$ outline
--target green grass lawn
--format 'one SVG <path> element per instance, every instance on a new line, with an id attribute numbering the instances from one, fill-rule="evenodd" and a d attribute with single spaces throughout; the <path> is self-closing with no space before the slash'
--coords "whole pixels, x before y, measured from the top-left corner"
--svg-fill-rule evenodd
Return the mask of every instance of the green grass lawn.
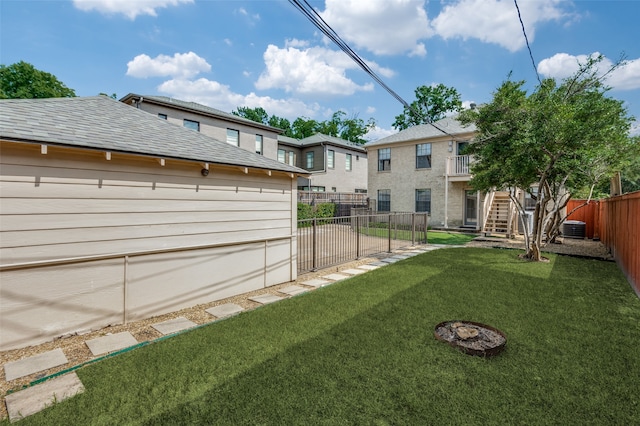
<path id="1" fill-rule="evenodd" d="M 472 234 L 456 233 L 437 231 L 427 231 L 427 242 L 431 244 L 459 245 L 463 245 L 474 239 L 478 235 Z M 365 227 L 361 227 L 361 233 L 371 236 L 388 238 L 388 228 Z M 412 241 L 412 235 L 411 231 L 403 230 L 391 230 L 393 239 Z M 420 233 L 416 232 L 415 237 L 417 241 L 420 237 Z"/>
<path id="2" fill-rule="evenodd" d="M 474 248 L 449 248 L 426 253 L 281 302 L 275 303 L 79 369 L 77 373 L 87 389 L 84 393 L 19 422 L 23 425 L 132 424 L 155 425 L 192 424 L 346 425 L 541 424 L 573 425 L 596 424 L 638 424 L 640 417 L 639 387 L 640 369 L 640 301 L 614 263 L 547 254 L 550 263 L 530 263 L 517 259 L 518 251 Z M 509 337 L 505 352 L 489 360 L 466 355 L 433 338 L 434 325 L 450 319 L 478 321 L 501 329 Z"/>

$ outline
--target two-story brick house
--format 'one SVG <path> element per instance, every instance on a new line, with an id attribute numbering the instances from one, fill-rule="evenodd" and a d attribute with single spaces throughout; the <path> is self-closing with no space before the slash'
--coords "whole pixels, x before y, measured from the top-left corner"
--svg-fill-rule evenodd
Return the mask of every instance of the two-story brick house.
<path id="1" fill-rule="evenodd" d="M 298 182 L 298 190 L 321 192 L 361 193 L 367 193 L 367 179 L 368 171 L 366 150 L 363 146 L 354 144 L 346 140 L 319 133 L 300 140 L 280 135 L 278 137 L 278 160 L 282 162 L 302 168 L 310 172 L 310 176 L 306 178 L 301 177 Z"/>
<path id="2" fill-rule="evenodd" d="M 430 212 L 430 225 L 436 227 L 481 229 L 481 221 L 484 198 L 482 194 L 470 188 L 469 156 L 464 154 L 464 147 L 471 142 L 475 134 L 475 126 L 463 126 L 453 117 L 448 117 L 434 123 L 414 126 L 382 139 L 367 143 L 366 147 L 370 157 L 368 179 L 368 186 L 370 197 L 377 199 L 377 211 Z"/>
<path id="3" fill-rule="evenodd" d="M 340 138 L 319 134 L 299 140 L 282 135 L 282 130 L 193 102 L 189 102 L 167 97 L 144 95 L 130 93 L 119 100 L 124 103 L 154 115 L 168 122 L 194 130 L 216 139 L 289 165 L 302 168 L 311 172 L 310 178 L 299 177 L 298 182 L 298 190 L 324 192 L 367 193 L 367 153 L 364 147 Z"/>

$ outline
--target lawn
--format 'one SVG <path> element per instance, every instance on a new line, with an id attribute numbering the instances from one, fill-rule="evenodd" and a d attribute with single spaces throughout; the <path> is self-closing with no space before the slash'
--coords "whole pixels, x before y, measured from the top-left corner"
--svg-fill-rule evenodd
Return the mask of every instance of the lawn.
<path id="1" fill-rule="evenodd" d="M 427 231 L 427 243 L 432 244 L 459 245 L 463 245 L 474 239 L 478 235 L 472 234 L 435 231 Z M 361 227 L 361 233 L 371 236 L 382 237 L 387 238 L 389 233 L 388 228 L 378 227 Z M 392 239 L 412 241 L 412 234 L 410 230 L 396 230 L 392 229 L 391 233 Z M 414 238 L 419 239 L 421 234 L 417 231 Z"/>
<path id="2" fill-rule="evenodd" d="M 548 254 L 550 263 L 530 263 L 517 259 L 518 251 L 474 248 L 450 248 L 426 253 L 311 292 L 248 312 L 79 369 L 78 374 L 87 391 L 24 420 L 19 424 L 144 424 L 264 424 L 275 425 L 328 424 L 407 425 L 448 424 L 638 424 L 640 410 L 638 388 L 640 373 L 640 301 L 614 263 Z M 433 338 L 434 325 L 449 319 L 478 321 L 501 329 L 509 339 L 504 353 L 490 359 L 468 356 Z"/>

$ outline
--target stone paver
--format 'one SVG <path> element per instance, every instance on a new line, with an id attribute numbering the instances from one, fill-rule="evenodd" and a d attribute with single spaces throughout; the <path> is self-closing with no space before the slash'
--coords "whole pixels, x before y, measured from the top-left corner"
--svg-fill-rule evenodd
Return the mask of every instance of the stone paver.
<path id="1" fill-rule="evenodd" d="M 126 348 L 138 344 L 138 342 L 130 332 L 123 332 L 105 336 L 90 340 L 85 342 L 94 356 L 100 355 Z"/>
<path id="2" fill-rule="evenodd" d="M 197 326 L 197 324 L 191 321 L 184 317 L 178 317 L 160 323 L 152 324 L 152 327 L 164 335 L 171 334 Z"/>
<path id="3" fill-rule="evenodd" d="M 286 287 L 279 290 L 278 291 L 285 294 L 291 295 L 291 296 L 303 293 L 308 291 L 309 290 L 305 288 L 300 286 L 295 285 L 291 285 L 291 286 Z"/>
<path id="4" fill-rule="evenodd" d="M 388 263 L 386 262 L 381 261 L 377 261 L 370 264 L 370 265 L 380 267 L 388 265 Z"/>
<path id="5" fill-rule="evenodd" d="M 374 270 L 379 268 L 380 267 L 373 264 L 364 264 L 366 265 L 362 265 L 358 266 L 358 269 L 362 269 L 366 271 Z"/>
<path id="6" fill-rule="evenodd" d="M 333 273 L 335 274 L 331 274 L 323 276 L 322 278 L 334 281 L 339 281 L 344 279 L 349 278 L 349 276 L 338 273 Z"/>
<path id="7" fill-rule="evenodd" d="M 362 269 L 345 269 L 347 270 L 342 270 L 339 272 L 346 274 L 353 275 L 357 275 L 365 273 L 366 271 Z"/>
<path id="8" fill-rule="evenodd" d="M 68 363 L 68 360 L 62 350 L 59 348 L 16 361 L 4 364 L 5 376 L 6 381 L 10 381 L 22 377 L 29 375 Z"/>
<path id="9" fill-rule="evenodd" d="M 388 263 L 394 263 L 400 260 L 402 260 L 401 259 L 393 257 L 389 257 L 391 258 L 387 258 L 381 259 L 381 262 Z"/>
<path id="10" fill-rule="evenodd" d="M 10 394 L 5 397 L 6 406 L 10 421 L 13 422 L 38 412 L 57 402 L 60 402 L 84 391 L 84 387 L 82 383 L 75 372 L 73 372 L 44 382 L 14 393 Z"/>
<path id="11" fill-rule="evenodd" d="M 302 282 L 302 284 L 314 287 L 321 287 L 325 285 L 330 283 L 330 281 L 321 279 L 314 279 L 310 280 Z"/>
<path id="12" fill-rule="evenodd" d="M 284 297 L 269 294 L 264 295 L 255 296 L 250 298 L 248 299 L 256 302 L 263 304 L 267 304 L 279 301 L 280 300 L 284 299 Z"/>
<path id="13" fill-rule="evenodd" d="M 206 312 L 218 318 L 228 317 L 229 316 L 234 315 L 244 310 L 244 308 L 239 305 L 232 303 L 228 303 L 216 306 L 205 310 Z"/>

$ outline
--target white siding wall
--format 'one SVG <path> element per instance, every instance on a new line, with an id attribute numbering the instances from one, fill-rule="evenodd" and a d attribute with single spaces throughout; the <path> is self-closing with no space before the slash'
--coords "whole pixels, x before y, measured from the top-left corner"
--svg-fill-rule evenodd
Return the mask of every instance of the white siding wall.
<path id="1" fill-rule="evenodd" d="M 0 272 L 0 350 L 44 342 L 60 335 L 165 313 L 295 279 L 295 187 L 295 181 L 283 174 L 249 173 L 213 167 L 207 177 L 201 177 L 199 164 L 167 160 L 164 168 L 154 159 L 113 154 L 110 162 L 100 153 L 49 147 L 47 155 L 41 155 L 39 145 L 3 143 L 0 163 L 0 264 L 4 266 L 28 262 L 49 261 L 87 256 L 211 245 L 215 247 L 140 255 L 66 265 L 6 269 Z"/>

